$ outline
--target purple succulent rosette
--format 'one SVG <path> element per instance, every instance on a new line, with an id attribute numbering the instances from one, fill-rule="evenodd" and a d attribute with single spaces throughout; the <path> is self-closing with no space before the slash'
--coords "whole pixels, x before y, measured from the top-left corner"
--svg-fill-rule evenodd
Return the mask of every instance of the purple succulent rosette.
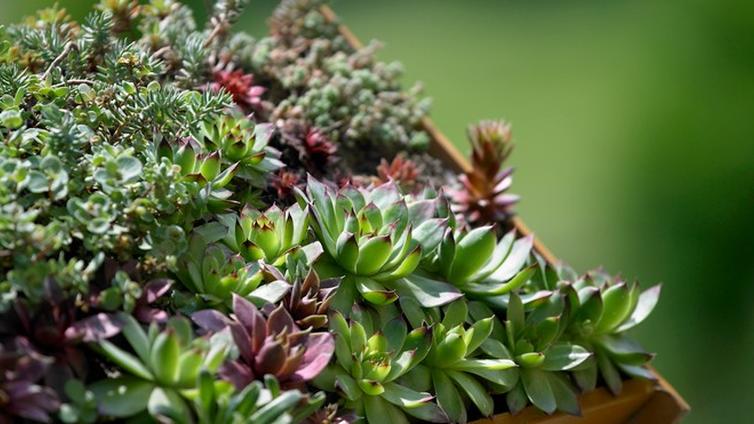
<path id="1" fill-rule="evenodd" d="M 192 317 L 195 323 L 207 332 L 218 332 L 228 328 L 239 353 L 238 358 L 225 364 L 220 371 L 220 375 L 233 383 L 237 388 L 243 388 L 252 381 L 268 374 L 275 376 L 283 387 L 298 387 L 316 377 L 329 363 L 335 348 L 333 336 L 327 332 L 314 333 L 308 330 L 301 330 L 282 305 L 274 309 L 267 317 L 253 304 L 239 296 L 233 296 L 233 317 L 229 318 L 215 310 L 205 310 L 194 313 Z"/>

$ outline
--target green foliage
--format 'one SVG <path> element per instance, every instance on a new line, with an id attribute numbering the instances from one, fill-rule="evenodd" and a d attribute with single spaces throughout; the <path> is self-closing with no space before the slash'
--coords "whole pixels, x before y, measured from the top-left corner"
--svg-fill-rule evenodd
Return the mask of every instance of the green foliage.
<path id="1" fill-rule="evenodd" d="M 331 320 L 331 328 L 336 338 L 336 363 L 332 365 L 315 380 L 315 385 L 331 392 L 338 388 L 347 405 L 356 411 L 365 414 L 368 421 L 374 423 L 409 422 L 404 413 L 428 422 L 447 422 L 447 416 L 437 405 L 431 402 L 432 396 L 426 392 L 418 392 L 394 381 L 422 362 L 430 350 L 431 340 L 430 328 L 420 327 L 407 333 L 406 324 L 398 317 L 384 324 L 384 332 L 368 332 L 360 322 L 352 320 L 349 325 L 341 314 L 336 313 Z M 370 322 L 366 328 L 373 327 Z"/>
<path id="2" fill-rule="evenodd" d="M 11 393 L 0 406 L 0 422 L 18 419 L 88 423 L 127 419 L 176 423 L 297 423 L 306 420 L 346 423 L 460 422 L 505 411 L 491 396 L 502 394 L 514 414 L 530 403 L 546 412 L 579 413 L 578 390 L 592 390 L 600 377 L 617 394 L 624 376 L 652 377 L 643 365 L 652 357 L 623 334 L 646 318 L 656 303 L 659 286 L 641 293 L 638 287 L 596 272 L 580 277 L 568 269 L 544 264 L 529 238 L 456 218 L 447 195 L 416 183 L 416 165 L 401 155 L 392 172 L 405 175 L 416 192 L 406 194 L 388 169 L 374 177 L 357 175 L 404 150 L 422 151 L 426 136 L 420 126 L 426 102 L 399 89 L 399 67 L 376 62 L 372 48 L 353 50 L 320 11 L 321 1 L 285 0 L 273 15 L 271 36 L 258 41 L 229 32 L 245 1 L 218 0 L 205 29 L 199 29 L 186 6 L 173 1 L 104 0 L 79 26 L 57 7 L 43 10 L 23 24 L 0 29 L 0 322 L 20 325 L 0 325 L 0 355 L 19 371 L 0 373 L 0 393 Z M 477 130 L 498 139 L 487 173 L 509 185 L 508 175 L 497 174 L 508 151 L 506 126 L 495 122 Z M 40 395 L 26 402 L 7 389 L 20 381 Z M 49 364 L 65 366 L 42 385 L 41 378 Z M 314 168 L 323 179 L 309 176 L 304 188 L 296 179 Z M 288 186 L 274 173 L 286 166 Z M 508 229 L 507 210 L 498 225 Z M 342 161 L 333 166 L 338 148 Z"/>

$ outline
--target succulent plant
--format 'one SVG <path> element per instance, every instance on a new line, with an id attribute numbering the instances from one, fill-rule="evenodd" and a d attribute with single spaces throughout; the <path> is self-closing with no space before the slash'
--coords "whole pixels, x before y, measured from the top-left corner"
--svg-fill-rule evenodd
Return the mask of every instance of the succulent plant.
<path id="1" fill-rule="evenodd" d="M 526 266 L 533 243 L 532 236 L 515 239 L 515 231 L 511 231 L 498 240 L 494 226 L 483 226 L 469 230 L 455 230 L 447 228 L 435 252 L 427 261 L 426 268 L 442 276 L 442 278 L 460 289 L 467 297 L 481 299 L 499 309 L 504 306 L 504 295 L 520 287 L 535 274 L 535 266 Z"/>
<path id="2" fill-rule="evenodd" d="M 88 368 L 83 342 L 93 342 L 113 337 L 119 333 L 123 324 L 122 320 L 111 314 L 101 312 L 85 314 L 78 308 L 72 299 L 65 298 L 55 283 L 50 281 L 47 285 L 47 295 L 40 305 L 32 306 L 24 299 L 17 300 L 12 310 L 5 314 L 0 325 L 0 336 L 15 335 L 25 341 L 24 346 L 28 345 L 48 359 L 44 374 L 46 384 L 62 393 L 66 381 L 74 377 L 84 378 L 87 374 Z"/>
<path id="3" fill-rule="evenodd" d="M 212 212 L 221 212 L 235 205 L 234 201 L 230 199 L 233 193 L 224 188 L 231 182 L 233 177 L 238 171 L 238 163 L 223 168 L 222 160 L 219 151 L 214 151 L 201 155 L 201 147 L 192 139 L 188 138 L 183 140 L 176 146 L 161 149 L 161 155 L 168 158 L 172 163 L 180 167 L 180 172 L 184 180 L 196 184 L 199 190 L 201 203 L 194 207 L 200 209 L 203 204 Z"/>
<path id="4" fill-rule="evenodd" d="M 239 216 L 228 216 L 225 221 L 229 231 L 224 240 L 229 247 L 249 261 L 261 260 L 268 264 L 279 266 L 285 263 L 286 255 L 293 250 L 299 248 L 305 240 L 308 234 L 308 209 L 295 204 L 284 210 L 274 205 L 262 212 L 246 206 Z"/>
<path id="5" fill-rule="evenodd" d="M 581 367 L 573 373 L 577 383 L 582 390 L 588 391 L 596 387 L 598 372 L 614 395 L 620 393 L 622 386 L 621 372 L 633 377 L 655 379 L 644 366 L 655 356 L 646 351 L 635 341 L 626 336 L 625 332 L 631 329 L 646 319 L 654 308 L 659 298 L 661 286 L 657 285 L 640 292 L 638 283 L 628 283 L 618 278 L 613 278 L 601 271 L 593 271 L 572 283 L 576 293 L 571 303 L 573 310 L 569 318 L 567 330 L 575 342 L 583 345 L 595 354 L 588 367 Z"/>
<path id="6" fill-rule="evenodd" d="M 254 76 L 251 74 L 246 74 L 241 70 L 237 69 L 232 71 L 221 69 L 213 72 L 214 81 L 209 86 L 211 90 L 219 91 L 221 88 L 231 94 L 235 103 L 247 111 L 253 111 L 261 108 L 261 96 L 266 92 L 266 88 L 258 85 L 254 85 Z"/>
<path id="7" fill-rule="evenodd" d="M 337 151 L 337 146 L 330 141 L 323 131 L 317 128 L 309 128 L 306 132 L 303 145 L 308 159 L 309 160 L 314 163 L 318 163 L 323 165 L 327 165 L 331 164 Z"/>
<path id="8" fill-rule="evenodd" d="M 328 313 L 337 285 L 341 283 L 339 279 L 332 279 L 321 281 L 318 275 L 314 269 L 310 269 L 303 279 L 296 278 L 293 283 L 291 289 L 284 297 L 282 304 L 293 318 L 298 326 L 303 329 L 311 328 L 316 329 L 327 327 L 328 319 Z"/>
<path id="9" fill-rule="evenodd" d="M 60 404 L 55 392 L 48 388 L 36 384 L 43 376 L 51 360 L 36 352 L 24 339 L 15 339 L 5 344 L 0 346 L 0 392 L 2 396 L 0 403 L 0 423 L 8 424 L 22 420 L 29 420 L 46 423 L 52 422 L 51 415 L 58 409 Z"/>
<path id="10" fill-rule="evenodd" d="M 191 422 L 191 410 L 186 398 L 189 389 L 196 389 L 202 369 L 214 373 L 224 361 L 227 353 L 227 345 L 218 341 L 214 342 L 206 338 L 195 338 L 189 321 L 184 318 L 174 317 L 169 320 L 165 329 L 160 331 L 156 323 L 151 324 L 147 332 L 130 315 L 121 314 L 126 323 L 122 330 L 129 347 L 124 348 L 105 340 L 98 342 L 96 346 L 101 355 L 122 371 L 120 377 L 102 379 L 88 387 L 94 394 L 101 414 L 117 418 L 130 417 L 147 411 L 154 418 L 166 416 L 178 422 Z"/>
<path id="11" fill-rule="evenodd" d="M 509 385 L 513 375 L 510 371 L 517 366 L 515 362 L 505 355 L 501 358 L 497 358 L 480 349 L 483 343 L 490 338 L 495 322 L 492 315 L 468 325 L 469 320 L 467 302 L 461 299 L 446 306 L 443 320 L 432 324 L 432 343 L 430 351 L 424 361 L 403 378 L 411 387 L 436 393 L 439 406 L 443 409 L 452 422 L 466 423 L 467 419 L 467 399 L 476 406 L 483 416 L 492 416 L 494 409 L 494 402 L 484 382 L 490 382 L 502 386 Z"/>
<path id="12" fill-rule="evenodd" d="M 174 282 L 167 278 L 155 278 L 143 284 L 134 281 L 126 271 L 117 269 L 114 273 L 110 286 L 92 295 L 92 305 L 106 311 L 115 311 L 122 310 L 131 314 L 138 320 L 145 323 L 167 321 L 169 313 L 160 307 L 159 302 L 170 290 Z"/>
<path id="13" fill-rule="evenodd" d="M 431 219 L 436 211 L 418 203 L 410 209 L 394 183 L 387 183 L 370 190 L 359 189 L 348 186 L 335 193 L 320 182 L 310 177 L 305 193 L 298 192 L 300 203 L 308 205 L 314 232 L 324 251 L 318 265 L 332 274 L 345 276 L 337 291 L 334 304 L 339 311 L 348 311 L 357 294 L 371 304 L 384 305 L 394 302 L 398 297 L 398 289 L 408 296 L 417 296 L 422 304 L 429 307 L 447 303 L 461 296 L 459 292 L 446 283 L 425 278 L 418 282 L 408 281 L 409 277 L 419 264 L 422 257 L 422 241 L 430 239 L 430 234 L 444 223 L 442 219 Z M 427 218 L 414 229 L 413 223 Z"/>
<path id="14" fill-rule="evenodd" d="M 261 262 L 248 262 L 239 254 L 235 254 L 225 245 L 217 242 L 227 234 L 227 227 L 217 222 L 208 224 L 198 229 L 192 237 L 189 249 L 180 260 L 177 272 L 180 281 L 203 301 L 211 305 L 230 305 L 233 293 L 248 298 L 260 304 L 267 302 L 275 303 L 281 299 L 289 289 L 289 283 L 281 281 L 273 281 L 265 284 Z"/>
<path id="15" fill-rule="evenodd" d="M 271 185 L 274 190 L 277 197 L 280 201 L 286 202 L 293 199 L 294 190 L 299 184 L 301 180 L 301 176 L 297 173 L 282 168 L 272 179 Z"/>
<path id="16" fill-rule="evenodd" d="M 290 422 L 295 422 L 294 417 L 301 401 L 305 399 L 305 395 L 297 390 L 280 391 L 278 383 L 272 375 L 265 376 L 264 383 L 255 380 L 238 392 L 230 383 L 223 381 L 216 381 L 211 373 L 204 371 L 199 376 L 197 396 L 194 401 L 194 406 L 199 422 L 203 423 L 226 424 L 249 423 L 268 424 Z"/>
<path id="17" fill-rule="evenodd" d="M 333 337 L 328 333 L 314 333 L 300 330 L 291 317 L 282 305 L 273 310 L 266 318 L 253 304 L 234 294 L 233 301 L 234 319 L 231 320 L 215 310 L 203 310 L 192 315 L 192 319 L 201 327 L 207 331 L 218 332 L 228 327 L 239 353 L 238 358 L 224 365 L 220 374 L 240 389 L 267 374 L 275 376 L 284 387 L 299 387 L 316 376 L 326 367 L 332 356 L 334 348 Z"/>
<path id="18" fill-rule="evenodd" d="M 239 168 L 237 176 L 247 180 L 256 187 L 264 187 L 265 175 L 280 168 L 284 165 L 277 159 L 278 152 L 271 148 L 268 144 L 274 130 L 272 124 L 256 124 L 246 117 L 226 115 L 217 120 L 204 122 L 201 125 L 201 131 L 196 133 L 194 137 L 207 149 L 211 151 L 217 151 L 222 159 L 233 164 L 238 164 Z"/>
<path id="19" fill-rule="evenodd" d="M 510 410 L 515 414 L 530 402 L 539 409 L 549 414 L 559 410 L 572 414 L 579 415 L 580 409 L 576 390 L 564 372 L 575 370 L 588 363 L 592 353 L 578 344 L 562 341 L 560 337 L 565 329 L 565 323 L 567 319 L 569 291 L 567 287 L 562 291 L 554 292 L 543 305 L 527 313 L 520 297 L 514 293 L 510 293 L 506 314 L 505 327 L 506 345 L 510 347 L 510 355 L 519 367 L 520 377 L 518 383 L 507 393 L 506 398 Z"/>
<path id="20" fill-rule="evenodd" d="M 283 0 L 271 20 L 271 35 L 259 39 L 231 32 L 247 0 L 216 0 L 205 28 L 197 25 L 188 6 L 173 0 L 104 0 L 79 24 L 57 5 L 43 10 L 20 25 L 0 28 L 0 270 L 0 422 L 147 422 L 240 424 L 460 422 L 501 411 L 503 396 L 514 414 L 529 403 L 546 412 L 579 413 L 576 386 L 585 392 L 601 381 L 617 394 L 623 377 L 653 377 L 645 365 L 651 357 L 624 333 L 647 317 L 657 301 L 659 285 L 641 293 L 637 286 L 595 271 L 581 277 L 563 265 L 547 265 L 532 248 L 532 238 L 500 233 L 511 226 L 511 170 L 502 168 L 510 153 L 510 128 L 501 121 L 485 121 L 470 128 L 473 168 L 449 191 L 450 169 L 427 152 L 426 108 L 417 88 L 405 92 L 400 84 L 401 66 L 375 60 L 376 44 L 354 48 L 319 0 Z M 191 316 L 201 329 L 198 338 L 184 315 Z"/>
<path id="21" fill-rule="evenodd" d="M 390 181 L 394 181 L 405 191 L 410 192 L 418 188 L 418 179 L 420 171 L 416 163 L 408 158 L 404 153 L 400 153 L 390 162 L 383 158 L 377 168 L 377 176 L 376 180 L 379 185 Z"/>
<path id="22" fill-rule="evenodd" d="M 408 423 L 405 413 L 428 422 L 447 422 L 447 416 L 433 401 L 433 396 L 426 392 L 419 392 L 396 382 L 398 378 L 404 375 L 424 360 L 430 349 L 431 343 L 431 330 L 426 327 L 420 327 L 409 332 L 404 321 L 398 317 L 384 324 L 383 330 L 369 334 L 363 325 L 358 321 L 347 322 L 341 313 L 336 312 L 332 317 L 330 325 L 335 334 L 335 347 L 336 363 L 330 365 L 314 383 L 319 388 L 330 391 L 338 391 L 345 400 L 345 405 L 371 423 Z M 373 324 L 367 324 L 367 328 L 372 328 Z"/>
<path id="23" fill-rule="evenodd" d="M 472 145 L 471 170 L 458 177 L 461 187 L 451 192 L 455 211 L 463 216 L 471 223 L 480 224 L 503 223 L 512 215 L 511 208 L 518 200 L 518 196 L 506 193 L 512 183 L 512 168 L 501 169 L 502 165 L 508 157 L 512 149 L 510 125 L 502 121 L 487 120 L 468 127 L 468 136 Z"/>
<path id="24" fill-rule="evenodd" d="M 64 388 L 64 392 L 69 402 L 61 404 L 58 414 L 61 421 L 65 423 L 76 424 L 86 424 L 95 423 L 98 417 L 97 402 L 93 392 L 87 389 L 82 381 L 75 379 L 71 379 L 66 381 Z"/>

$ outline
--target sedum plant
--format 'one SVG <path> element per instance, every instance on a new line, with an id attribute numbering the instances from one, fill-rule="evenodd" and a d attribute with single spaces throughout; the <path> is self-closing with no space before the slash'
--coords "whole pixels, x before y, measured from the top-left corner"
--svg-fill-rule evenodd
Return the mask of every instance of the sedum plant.
<path id="1" fill-rule="evenodd" d="M 352 47 L 320 0 L 283 0 L 272 14 L 269 35 L 258 39 L 234 30 L 247 0 L 210 1 L 206 24 L 195 21 L 192 9 L 177 0 L 103 0 L 79 23 L 56 5 L 0 31 L 0 422 L 142 422 L 238 424 L 464 422 L 501 413 L 517 413 L 527 405 L 545 412 L 579 413 L 578 394 L 603 384 L 617 394 L 625 378 L 654 376 L 645 365 L 652 357 L 626 334 L 647 317 L 657 302 L 659 285 L 641 292 L 638 285 L 597 271 L 580 276 L 563 265 L 544 263 L 531 238 L 512 230 L 511 168 L 503 168 L 511 152 L 510 126 L 501 121 L 483 121 L 469 128 L 473 170 L 457 177 L 427 151 L 426 100 L 399 85 L 400 66 L 375 60 L 375 45 Z"/>

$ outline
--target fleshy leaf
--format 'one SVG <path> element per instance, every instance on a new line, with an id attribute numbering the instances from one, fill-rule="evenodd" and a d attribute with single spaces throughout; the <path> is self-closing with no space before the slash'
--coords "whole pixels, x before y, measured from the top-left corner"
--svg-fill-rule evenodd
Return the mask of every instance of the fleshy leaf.
<path id="1" fill-rule="evenodd" d="M 397 280 L 393 283 L 401 296 L 407 296 L 416 299 L 424 308 L 430 308 L 444 305 L 462 297 L 463 295 L 456 287 L 444 282 L 435 280 L 415 274 L 413 274 L 404 278 Z"/>
<path id="2" fill-rule="evenodd" d="M 591 357 L 592 354 L 582 347 L 577 345 L 573 345 L 565 343 L 559 343 L 551 346 L 545 353 L 544 361 L 541 366 L 542 369 L 548 371 L 561 371 L 570 370 L 578 366 Z"/>
<path id="3" fill-rule="evenodd" d="M 634 327 L 639 324 L 647 318 L 655 307 L 658 301 L 661 291 L 661 284 L 658 284 L 642 292 L 632 313 L 628 319 L 616 329 L 616 332 L 624 332 Z"/>

